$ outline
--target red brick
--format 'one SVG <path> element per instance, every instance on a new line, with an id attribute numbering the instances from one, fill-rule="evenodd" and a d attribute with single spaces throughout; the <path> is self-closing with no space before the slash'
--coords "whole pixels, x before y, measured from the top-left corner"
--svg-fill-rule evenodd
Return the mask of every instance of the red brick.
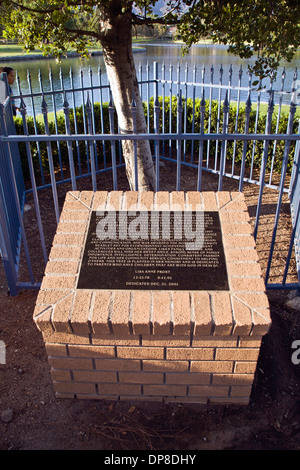
<path id="1" fill-rule="evenodd" d="M 117 373 L 112 371 L 107 371 L 85 370 L 74 370 L 73 372 L 74 380 L 80 382 L 90 382 L 94 383 L 105 382 L 109 382 L 116 383 L 117 381 Z"/>
<path id="2" fill-rule="evenodd" d="M 75 345 L 69 345 L 69 353 L 71 357 L 80 357 L 107 358 L 115 357 L 115 350 L 114 346 L 103 346 L 79 345 L 81 346 Z"/>
<path id="3" fill-rule="evenodd" d="M 227 373 L 232 372 L 233 368 L 233 361 L 217 361 L 213 360 L 215 361 L 191 361 L 191 365 L 190 368 L 191 372 L 198 372 L 215 373 L 213 372 L 220 373 Z"/>
<path id="4" fill-rule="evenodd" d="M 185 206 L 185 195 L 183 191 L 174 191 L 170 193 L 170 210 L 184 210 Z"/>
<path id="5" fill-rule="evenodd" d="M 171 361 L 163 360 L 165 361 L 155 360 L 143 360 L 143 370 L 148 371 L 152 371 L 154 372 L 161 371 L 168 372 L 166 371 L 172 372 L 187 371 L 189 365 L 188 361 Z"/>
<path id="6" fill-rule="evenodd" d="M 194 292 L 192 295 L 193 302 L 194 316 L 194 320 L 195 324 L 194 329 L 194 335 L 198 336 L 199 335 L 203 336 L 204 335 L 210 335 L 212 328 L 212 318 L 211 313 L 210 298 L 208 292 Z"/>
<path id="7" fill-rule="evenodd" d="M 166 396 L 185 396 L 186 394 L 187 387 L 184 385 L 144 385 L 144 395 Z"/>
<path id="8" fill-rule="evenodd" d="M 135 384 L 119 384 L 121 383 L 113 384 L 107 384 L 99 383 L 98 386 L 98 392 L 101 396 L 101 394 L 122 395 L 137 395 L 141 394 L 141 385 Z"/>
<path id="9" fill-rule="evenodd" d="M 140 369 L 140 360 L 128 359 L 107 359 L 103 358 L 105 359 L 97 359 L 95 360 L 96 368 L 97 370 L 126 371 L 139 371 Z"/>
<path id="10" fill-rule="evenodd" d="M 248 374 L 252 374 L 255 373 L 257 365 L 257 362 L 252 361 L 247 361 L 241 362 L 237 361 L 235 364 L 234 371 L 234 373 Z"/>
<path id="11" fill-rule="evenodd" d="M 91 383 L 77 382 L 55 382 L 54 380 L 54 387 L 57 392 L 62 393 L 71 393 L 75 394 L 79 393 L 84 394 L 90 394 L 95 393 L 95 385 Z"/>
<path id="12" fill-rule="evenodd" d="M 168 292 L 156 291 L 153 294 L 153 320 L 152 318 L 153 326 L 153 330 L 154 334 L 161 335 L 166 335 L 170 334 L 171 323 L 170 300 L 170 295 Z"/>
<path id="13" fill-rule="evenodd" d="M 201 193 L 197 191 L 190 191 L 186 193 L 187 203 L 186 207 L 188 211 L 189 210 L 195 211 L 198 210 L 204 210 L 204 206 L 202 200 L 202 193 Z"/>
<path id="14" fill-rule="evenodd" d="M 112 300 L 112 293 L 109 291 L 96 291 L 95 294 L 94 301 L 92 306 L 91 323 L 92 329 L 95 335 L 109 334 L 110 332 L 108 320 L 109 319 L 110 307 Z"/>
<path id="15" fill-rule="evenodd" d="M 249 335 L 252 327 L 252 318 L 251 311 L 248 306 L 239 301 L 235 298 L 232 298 L 232 302 L 234 319 L 234 329 L 233 334 L 238 335 Z"/>
<path id="16" fill-rule="evenodd" d="M 218 360 L 225 360 L 250 361 L 254 361 L 258 359 L 259 351 L 259 349 L 257 348 L 217 348 L 216 353 L 215 359 Z"/>
<path id="17" fill-rule="evenodd" d="M 233 373 L 231 374 L 213 374 L 212 384 L 215 385 L 252 385 L 252 383 L 254 379 L 254 374 L 249 373 L 247 374 L 243 374 Z"/>
<path id="18" fill-rule="evenodd" d="M 119 358 L 130 359 L 163 359 L 164 357 L 164 348 L 154 347 L 135 347 L 117 346 L 117 357 Z"/>
<path id="19" fill-rule="evenodd" d="M 209 191 L 205 191 L 202 193 L 204 208 L 205 211 L 216 211 L 218 208 L 216 198 L 216 193 Z"/>
<path id="20" fill-rule="evenodd" d="M 73 295 L 68 295 L 67 297 L 55 305 L 54 312 L 52 318 L 52 322 L 54 327 L 57 332 L 71 333 L 71 327 L 70 329 L 69 319 L 73 302 Z"/>
<path id="21" fill-rule="evenodd" d="M 211 373 L 187 373 L 181 372 L 183 373 L 167 373 L 166 376 L 166 383 L 169 384 L 199 384 L 197 385 L 204 384 L 210 384 Z"/>
<path id="22" fill-rule="evenodd" d="M 67 369 L 74 370 L 72 369 L 92 370 L 93 368 L 93 364 L 92 359 L 82 358 L 63 358 L 51 357 L 51 355 L 48 359 L 51 366 L 56 369 Z"/>
<path id="23" fill-rule="evenodd" d="M 114 295 L 113 300 L 112 314 L 110 318 L 111 323 L 114 334 L 123 334 L 130 333 L 129 326 L 129 319 L 130 297 L 130 291 L 115 291 Z"/>
<path id="24" fill-rule="evenodd" d="M 46 334 L 52 334 L 53 330 L 53 328 L 51 324 L 51 320 L 53 312 L 53 307 L 45 308 L 45 306 L 38 305 L 35 307 L 33 319 L 39 330 Z"/>
<path id="25" fill-rule="evenodd" d="M 173 333 L 176 335 L 189 335 L 191 328 L 191 312 L 190 314 L 191 309 L 190 296 L 188 292 L 173 292 Z"/>
<path id="26" fill-rule="evenodd" d="M 90 331 L 89 317 L 89 313 L 91 301 L 91 291 L 81 291 L 77 290 L 75 296 L 71 317 L 70 319 L 72 328 L 75 334 L 88 334 Z"/>
<path id="27" fill-rule="evenodd" d="M 144 291 L 135 291 L 133 295 L 132 315 L 131 319 L 133 331 L 133 333 L 138 334 L 142 334 L 142 335 L 150 333 L 150 319 L 151 297 L 151 293 Z"/>
<path id="28" fill-rule="evenodd" d="M 205 386 L 206 385 L 201 386 L 197 386 L 191 385 L 189 388 L 189 396 L 203 396 L 212 397 L 216 396 L 220 397 L 224 397 L 228 396 L 229 391 L 229 387 L 225 386 L 211 386 L 213 385 Z"/>
<path id="29" fill-rule="evenodd" d="M 174 360 L 212 360 L 214 357 L 214 348 L 196 348 L 192 347 L 194 348 L 167 348 L 167 359 Z"/>
<path id="30" fill-rule="evenodd" d="M 214 335 L 227 335 L 231 334 L 233 322 L 231 304 L 230 299 L 230 295 L 225 292 L 217 292 L 212 295 L 212 302 L 214 321 Z"/>
<path id="31" fill-rule="evenodd" d="M 119 381 L 122 383 L 137 383 L 141 384 L 152 383 L 158 384 L 163 382 L 163 373 L 147 372 L 119 372 Z"/>

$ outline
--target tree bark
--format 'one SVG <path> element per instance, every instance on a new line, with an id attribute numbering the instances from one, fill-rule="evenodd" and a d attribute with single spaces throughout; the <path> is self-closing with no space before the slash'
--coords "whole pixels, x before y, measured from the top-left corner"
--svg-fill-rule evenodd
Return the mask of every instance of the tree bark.
<path id="1" fill-rule="evenodd" d="M 104 33 L 101 40 L 103 51 L 104 60 L 118 118 L 118 122 L 121 133 L 126 133 L 131 134 L 134 130 L 134 125 L 132 111 L 132 102 L 134 98 L 136 105 L 136 125 L 135 129 L 137 133 L 146 133 L 147 129 L 143 106 L 140 96 L 134 60 L 132 50 L 132 35 L 131 14 L 114 14 L 110 11 L 103 19 L 101 28 Z M 155 190 L 156 183 L 154 166 L 149 141 L 145 140 L 136 142 L 138 189 L 140 191 Z M 135 181 L 134 148 L 133 141 L 122 140 L 122 144 L 123 154 L 126 166 L 126 170 L 127 176 L 131 190 L 136 190 Z"/>

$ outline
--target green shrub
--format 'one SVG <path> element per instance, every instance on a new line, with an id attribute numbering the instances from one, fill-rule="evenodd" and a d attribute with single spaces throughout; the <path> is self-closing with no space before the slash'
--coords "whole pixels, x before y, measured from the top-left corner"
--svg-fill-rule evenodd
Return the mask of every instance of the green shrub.
<path id="1" fill-rule="evenodd" d="M 165 132 L 169 134 L 171 118 L 171 133 L 177 133 L 177 98 L 173 96 L 170 110 L 170 98 L 159 97 L 159 133 Z M 182 133 L 200 132 L 201 110 L 201 100 L 197 98 L 193 104 L 192 99 L 183 99 Z M 218 126 L 218 102 L 206 100 L 205 105 L 204 133 L 222 133 L 223 119 L 223 112 L 221 107 Z M 42 171 L 47 174 L 49 169 L 47 147 L 46 142 L 40 142 L 38 150 L 37 142 L 31 142 L 31 150 L 35 171 L 38 176 Z M 231 104 L 229 113 L 228 126 L 228 132 L 244 134 L 245 130 L 245 104 L 240 106 L 236 128 L 236 117 L 237 109 L 236 104 Z M 95 133 L 102 134 L 102 128 L 105 134 L 110 134 L 108 103 L 104 103 L 101 112 L 99 103 L 94 103 Z M 69 162 L 67 142 L 51 142 L 52 155 L 55 169 L 60 171 L 60 164 L 65 168 L 69 168 Z M 111 160 L 111 145 L 109 141 L 98 141 L 93 145 L 97 156 L 97 168 L 104 168 Z M 73 154 L 75 165 L 79 165 L 78 153 L 80 156 L 80 163 L 82 171 L 86 171 L 88 163 L 88 145 L 84 140 L 77 143 L 72 141 Z M 232 160 L 234 155 L 235 162 L 240 162 L 242 157 L 243 141 L 239 140 L 234 144 L 233 140 L 227 142 L 226 156 L 228 161 Z M 184 146 L 185 157 L 194 163 L 198 163 L 199 141 L 187 140 Z M 66 130 L 64 113 L 60 111 L 57 115 L 57 132 L 53 118 L 49 123 L 50 134 L 65 134 Z M 285 145 L 285 141 L 277 141 L 273 165 L 273 170 L 280 173 Z M 148 104 L 143 102 L 146 118 L 149 111 L 149 121 L 150 133 L 154 133 L 154 123 L 155 113 L 153 97 Z M 87 128 L 87 119 L 85 127 L 82 106 L 76 108 L 77 133 L 84 135 Z M 203 149 L 203 159 L 215 159 L 217 145 L 215 141 L 209 141 L 209 155 L 207 156 L 208 143 L 204 140 Z M 19 143 L 22 166 L 26 181 L 29 177 L 29 173 L 25 143 Z M 264 142 L 256 141 L 253 161 L 254 167 L 260 167 Z M 279 122 L 278 133 L 286 134 L 288 123 L 288 115 L 282 114 Z M 266 121 L 266 113 L 259 115 L 257 133 L 265 133 Z M 249 127 L 249 133 L 255 133 L 256 111 L 252 109 L 250 114 Z M 247 145 L 246 164 L 250 165 L 253 157 L 253 141 L 249 141 Z M 23 123 L 22 118 L 18 116 L 14 119 L 17 135 L 23 134 Z M 267 169 L 271 169 L 274 143 L 270 142 L 268 153 Z M 45 129 L 42 117 L 39 117 L 36 122 L 38 134 L 44 135 Z M 295 146 L 295 142 L 291 142 L 288 166 L 288 171 L 291 170 Z M 29 134 L 35 134 L 33 117 L 27 116 L 27 122 Z M 74 110 L 70 108 L 70 121 L 71 133 L 75 134 Z M 276 133 L 277 114 L 273 113 L 271 133 Z M 116 143 L 117 161 L 121 159 L 120 146 Z M 298 121 L 295 117 L 293 132 L 297 133 Z M 221 143 L 219 140 L 217 158 L 219 158 L 221 150 Z M 117 133 L 117 119 L 114 115 L 115 133 Z M 172 148 L 176 149 L 176 141 L 172 141 Z M 162 151 L 163 143 L 160 143 L 160 150 Z M 161 111 L 164 103 L 164 113 Z M 153 139 L 151 145 L 154 150 Z"/>

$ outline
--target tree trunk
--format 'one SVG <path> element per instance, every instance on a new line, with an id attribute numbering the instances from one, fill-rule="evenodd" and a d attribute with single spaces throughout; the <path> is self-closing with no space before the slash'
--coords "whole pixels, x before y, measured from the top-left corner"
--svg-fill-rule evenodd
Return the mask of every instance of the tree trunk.
<path id="1" fill-rule="evenodd" d="M 136 133 L 146 133 L 147 129 L 143 106 L 140 96 L 134 60 L 132 50 L 132 41 L 131 20 L 130 15 L 122 14 L 114 15 L 110 12 L 102 22 L 102 31 L 106 31 L 105 32 L 101 41 L 103 49 L 104 60 L 118 118 L 118 122 L 121 133 L 126 133 L 131 134 L 134 130 L 134 126 L 132 112 L 132 101 L 135 100 L 136 106 Z M 155 190 L 155 173 L 149 141 L 136 141 L 138 181 L 138 191 Z M 127 176 L 131 190 L 136 190 L 135 181 L 134 148 L 134 141 L 122 141 L 123 154 L 126 166 L 126 170 Z"/>

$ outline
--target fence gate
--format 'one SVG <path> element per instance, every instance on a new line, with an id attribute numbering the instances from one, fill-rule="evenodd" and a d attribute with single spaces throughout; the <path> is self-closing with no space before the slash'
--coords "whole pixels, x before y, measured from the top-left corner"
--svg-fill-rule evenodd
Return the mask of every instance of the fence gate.
<path id="1" fill-rule="evenodd" d="M 11 295 L 17 295 L 17 289 L 19 261 L 22 239 L 23 239 L 25 250 L 27 249 L 23 224 L 23 213 L 25 197 L 25 188 L 20 159 L 18 144 L 13 142 L 1 142 L 0 145 L 0 245 L 0 251 L 9 288 Z M 8 87 L 6 74 L 2 74 L 0 79 L 1 97 L 4 101 L 0 103 L 0 135 L 16 135 L 11 100 L 8 94 Z"/>

